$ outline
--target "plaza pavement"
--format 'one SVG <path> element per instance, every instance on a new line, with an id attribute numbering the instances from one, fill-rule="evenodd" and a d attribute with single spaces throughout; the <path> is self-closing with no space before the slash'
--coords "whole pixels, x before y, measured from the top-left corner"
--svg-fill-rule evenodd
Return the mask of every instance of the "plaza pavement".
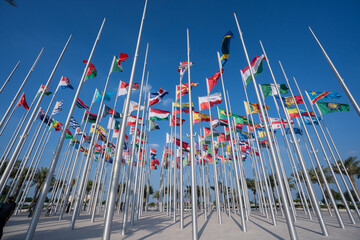
<path id="1" fill-rule="evenodd" d="M 279 215 L 277 217 L 277 226 L 273 226 L 270 218 L 268 219 L 257 211 L 253 210 L 247 225 L 248 230 L 245 234 L 241 229 L 241 221 L 239 216 L 232 214 L 231 219 L 224 213 L 222 213 L 223 224 L 219 225 L 216 213 L 212 212 L 206 222 L 202 213 L 198 217 L 198 229 L 199 239 L 248 239 L 262 240 L 279 239 L 289 239 L 287 226 L 284 218 Z M 112 226 L 112 232 L 111 239 L 169 239 L 173 240 L 182 239 L 192 239 L 192 232 L 191 215 L 189 211 L 185 211 L 184 228 L 182 231 L 179 227 L 179 222 L 174 223 L 166 214 L 158 211 L 148 211 L 132 226 L 129 225 L 126 236 L 121 237 L 121 215 L 115 214 Z M 63 220 L 59 221 L 57 216 L 46 217 L 42 215 L 35 234 L 34 239 L 45 240 L 101 239 L 103 228 L 103 216 L 98 214 L 94 223 L 90 223 L 90 217 L 86 212 L 82 212 L 76 223 L 74 230 L 69 230 L 70 215 L 66 215 Z M 360 219 L 354 214 L 355 219 L 357 223 L 355 225 L 351 224 L 345 211 L 341 212 L 346 229 L 340 229 L 335 216 L 330 217 L 328 212 L 322 211 L 327 225 L 330 237 L 326 237 L 321 234 L 321 229 L 314 215 L 311 221 L 302 211 L 298 210 L 298 219 L 295 224 L 297 233 L 299 239 L 354 240 L 360 240 Z M 27 213 L 21 213 L 20 215 L 12 216 L 4 229 L 3 240 L 17 240 L 24 239 L 30 221 L 27 217 Z"/>

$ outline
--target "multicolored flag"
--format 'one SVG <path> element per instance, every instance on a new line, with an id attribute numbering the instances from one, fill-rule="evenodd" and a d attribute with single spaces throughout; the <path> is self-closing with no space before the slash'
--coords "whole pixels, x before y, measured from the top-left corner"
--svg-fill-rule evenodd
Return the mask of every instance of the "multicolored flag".
<path id="1" fill-rule="evenodd" d="M 109 117 L 107 128 L 110 129 L 120 129 L 120 122 L 111 117 Z"/>
<path id="2" fill-rule="evenodd" d="M 39 97 L 44 91 L 44 95 L 45 95 L 47 96 L 51 94 L 53 92 L 51 92 L 47 90 L 51 88 L 52 87 L 47 87 L 46 91 L 45 89 L 45 85 L 41 85 L 37 93 L 36 98 Z"/>
<path id="3" fill-rule="evenodd" d="M 281 94 L 286 94 L 290 91 L 289 90 L 286 85 L 287 84 L 277 84 L 277 88 L 275 84 L 260 84 L 262 91 L 264 97 L 278 95 L 278 90 L 276 89 L 279 89 Z"/>
<path id="4" fill-rule="evenodd" d="M 228 31 L 224 36 L 222 41 L 221 50 L 222 56 L 220 58 L 222 66 L 224 66 L 227 61 L 229 57 L 230 45 L 230 39 L 233 38 L 233 34 L 232 31 Z"/>
<path id="5" fill-rule="evenodd" d="M 81 109 L 85 108 L 88 109 L 90 108 L 86 105 L 85 104 L 85 103 L 78 98 L 77 98 L 76 102 L 76 106 Z"/>
<path id="6" fill-rule="evenodd" d="M 287 121 L 288 120 L 276 118 L 269 118 L 269 120 L 271 124 L 273 129 L 279 129 L 281 128 L 281 124 L 284 128 L 289 128 L 289 125 Z M 291 125 L 294 125 L 294 123 L 291 119 Z"/>
<path id="7" fill-rule="evenodd" d="M 95 67 L 92 63 L 89 63 L 88 67 L 84 81 L 85 81 L 90 78 L 93 78 L 97 76 L 97 71 Z M 82 61 L 86 64 L 87 64 L 87 61 L 85 60 Z"/>
<path id="8" fill-rule="evenodd" d="M 66 130 L 65 140 L 66 139 L 73 139 L 74 138 L 70 131 L 68 130 Z"/>
<path id="9" fill-rule="evenodd" d="M 62 111 L 62 108 L 63 104 L 62 99 L 61 101 L 57 101 L 55 105 L 53 110 L 52 115 L 54 115 Z"/>
<path id="10" fill-rule="evenodd" d="M 84 117 L 84 121 L 87 121 L 91 123 L 95 123 L 97 118 L 97 115 L 89 112 L 89 111 L 86 110 L 85 113 Z"/>
<path id="11" fill-rule="evenodd" d="M 180 102 L 173 102 L 173 107 L 175 108 L 175 112 L 174 110 L 173 114 L 180 114 L 180 110 L 185 113 L 189 113 L 190 109 L 189 103 L 182 103 L 180 108 Z M 193 107 L 193 103 L 192 102 L 192 107 Z M 195 108 L 191 108 L 193 109 Z"/>
<path id="12" fill-rule="evenodd" d="M 155 104 L 160 102 L 164 96 L 168 94 L 168 92 L 167 91 L 162 89 L 161 87 L 160 90 L 158 92 L 154 93 L 150 93 L 148 104 L 148 106 L 151 106 Z"/>
<path id="13" fill-rule="evenodd" d="M 341 95 L 339 93 L 333 92 L 329 92 L 311 91 L 306 91 L 306 92 L 310 99 L 313 105 L 314 104 L 319 100 L 322 99 L 337 99 L 341 98 Z"/>
<path id="14" fill-rule="evenodd" d="M 350 107 L 348 104 L 338 103 L 331 103 L 321 102 L 317 102 L 318 109 L 320 110 L 321 114 L 326 114 L 335 112 L 346 111 L 350 111 Z"/>
<path id="15" fill-rule="evenodd" d="M 150 120 L 150 126 L 149 124 L 150 131 L 158 129 L 160 129 L 158 124 L 153 120 Z"/>
<path id="16" fill-rule="evenodd" d="M 129 107 L 129 111 L 130 113 L 135 110 L 139 109 L 141 111 L 145 109 L 144 106 L 140 106 L 139 108 L 139 104 L 136 102 L 131 100 L 130 103 Z"/>
<path id="17" fill-rule="evenodd" d="M 102 116 L 103 118 L 107 116 L 109 114 L 113 115 L 114 119 L 115 117 L 116 119 L 121 117 L 121 114 L 115 111 L 109 107 L 105 105 L 104 108 L 103 114 Z"/>
<path id="18" fill-rule="evenodd" d="M 172 117 L 171 115 L 170 122 L 170 127 L 176 126 L 180 126 L 185 120 L 186 119 L 182 119 L 182 121 L 179 120 L 181 119 L 173 115 Z"/>
<path id="19" fill-rule="evenodd" d="M 209 78 L 206 79 L 207 87 L 210 94 L 213 88 L 214 88 L 218 81 L 221 75 L 219 69 L 219 71 L 214 74 L 214 75 Z M 224 70 L 225 69 L 222 69 L 222 74 Z"/>
<path id="20" fill-rule="evenodd" d="M 157 152 L 154 148 L 150 148 L 150 155 L 156 155 L 157 153 Z"/>
<path id="21" fill-rule="evenodd" d="M 209 103 L 211 108 L 214 105 L 220 104 L 222 101 L 221 93 L 215 93 L 207 96 L 201 97 L 199 97 L 200 112 L 201 111 L 205 109 L 209 109 Z"/>
<path id="22" fill-rule="evenodd" d="M 128 93 L 129 85 L 128 83 L 121 81 L 120 82 L 120 86 L 118 90 L 117 95 L 120 96 L 124 95 Z M 132 91 L 137 90 L 139 89 L 139 85 L 138 83 L 134 83 L 132 87 Z"/>
<path id="23" fill-rule="evenodd" d="M 56 132 L 57 131 L 60 131 L 61 130 L 61 126 L 64 124 L 62 124 L 56 120 L 54 118 L 53 121 L 50 127 L 50 129 L 54 128 Z"/>
<path id="24" fill-rule="evenodd" d="M 70 83 L 68 78 L 63 76 L 62 76 L 59 83 L 59 87 L 61 87 L 62 89 L 71 88 L 69 89 L 74 89 L 72 85 Z"/>
<path id="25" fill-rule="evenodd" d="M 36 118 L 37 119 L 39 119 L 49 126 L 51 125 L 52 121 L 49 117 L 50 116 L 46 116 L 45 118 L 45 113 L 42 109 L 41 107 L 39 111 L 39 112 Z"/>
<path id="26" fill-rule="evenodd" d="M 136 116 L 132 115 L 131 114 L 128 118 L 127 123 L 127 125 L 133 126 L 131 125 L 136 125 Z M 143 121 L 141 117 L 139 117 L 138 120 L 138 124 L 143 124 Z"/>
<path id="27" fill-rule="evenodd" d="M 149 108 L 149 119 L 152 120 L 168 120 L 168 117 L 170 113 L 169 111 L 159 110 L 160 109 Z"/>
<path id="28" fill-rule="evenodd" d="M 213 129 L 220 126 L 228 127 L 228 121 L 226 120 L 216 119 L 212 119 L 212 123 L 211 124 Z"/>
<path id="29" fill-rule="evenodd" d="M 185 73 L 188 68 L 188 66 L 191 66 L 189 67 L 193 66 L 193 62 L 190 61 L 189 65 L 188 62 L 186 61 L 182 62 L 181 61 L 178 67 L 178 71 L 180 74 L 180 79 L 182 79 Z"/>
<path id="30" fill-rule="evenodd" d="M 251 62 L 251 67 L 254 74 L 255 77 L 263 71 L 262 60 L 264 59 L 266 60 L 265 56 L 263 55 L 259 56 L 256 56 Z M 249 66 L 247 66 L 242 70 L 240 71 L 241 73 L 242 78 L 246 86 L 250 81 L 251 83 L 252 78 Z"/>
<path id="31" fill-rule="evenodd" d="M 19 107 L 22 105 L 26 110 L 29 110 L 29 107 L 26 101 L 25 94 L 26 93 L 23 93 L 18 102 L 16 106 Z"/>
<path id="32" fill-rule="evenodd" d="M 105 93 L 98 91 L 100 90 L 96 89 L 95 94 L 94 100 L 93 103 L 99 101 L 101 101 L 103 97 L 103 94 Z M 104 97 L 104 101 L 110 101 L 111 97 L 111 96 L 115 94 L 115 92 L 106 92 Z"/>
<path id="33" fill-rule="evenodd" d="M 294 98 L 291 96 L 287 97 L 282 97 L 283 102 L 285 103 L 287 107 L 290 107 L 291 105 L 295 105 L 295 103 L 294 99 L 295 98 L 297 104 L 302 104 L 304 103 L 302 98 L 300 97 L 302 96 L 293 96 L 295 97 Z M 279 96 L 275 96 L 275 98 L 280 105 L 280 100 Z"/>
<path id="34" fill-rule="evenodd" d="M 249 103 L 245 101 L 244 102 L 246 113 L 248 115 L 254 113 L 256 113 L 260 112 L 260 105 L 256 103 Z M 264 109 L 266 108 L 268 110 L 269 110 L 269 106 L 264 106 L 263 105 Z"/>
<path id="35" fill-rule="evenodd" d="M 124 53 L 120 53 L 120 57 L 115 56 L 112 69 L 112 72 L 123 72 L 123 68 L 122 67 L 121 62 L 123 62 L 128 58 L 128 54 Z"/>
<path id="36" fill-rule="evenodd" d="M 181 85 L 181 92 L 180 89 L 180 85 L 177 85 L 176 88 L 176 98 L 179 99 L 181 95 L 182 96 L 189 93 L 189 84 L 187 83 L 185 83 Z M 199 83 L 195 83 L 191 82 L 191 90 L 192 88 L 192 87 L 196 87 Z"/>
<path id="37" fill-rule="evenodd" d="M 295 108 L 287 108 L 288 113 L 290 117 L 291 118 L 295 118 L 300 117 L 300 115 L 297 109 Z"/>

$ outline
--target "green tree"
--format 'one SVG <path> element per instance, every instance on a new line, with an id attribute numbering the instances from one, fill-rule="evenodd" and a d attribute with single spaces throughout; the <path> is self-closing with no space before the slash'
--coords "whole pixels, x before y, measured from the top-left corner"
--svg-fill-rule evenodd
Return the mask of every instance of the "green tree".
<path id="1" fill-rule="evenodd" d="M 34 176 L 32 185 L 34 185 L 36 184 L 34 195 L 32 201 L 30 205 L 36 202 L 39 194 L 40 194 L 40 189 L 42 188 L 44 183 L 45 183 L 49 170 L 48 168 L 41 167 L 41 168 L 36 170 L 36 172 Z M 52 185 L 54 184 L 54 177 L 53 177 L 51 186 Z M 49 190 L 50 191 L 52 190 L 52 186 Z"/>
<path id="2" fill-rule="evenodd" d="M 357 175 L 358 178 L 360 178 L 360 167 L 359 165 L 360 161 L 355 159 L 357 159 L 357 157 L 349 157 L 344 161 L 344 165 L 349 175 L 351 181 L 354 186 L 355 189 L 359 196 L 360 194 L 360 193 L 355 181 L 354 175 Z M 340 161 L 340 159 L 338 162 L 341 170 L 343 174 L 345 174 L 345 170 L 344 170 Z M 338 169 L 334 164 L 333 167 L 334 172 L 339 174 L 340 173 Z"/>
<path id="3" fill-rule="evenodd" d="M 246 181 L 248 189 L 249 189 L 253 192 L 254 196 L 255 208 L 257 208 L 256 193 L 256 188 L 255 179 L 246 178 Z"/>

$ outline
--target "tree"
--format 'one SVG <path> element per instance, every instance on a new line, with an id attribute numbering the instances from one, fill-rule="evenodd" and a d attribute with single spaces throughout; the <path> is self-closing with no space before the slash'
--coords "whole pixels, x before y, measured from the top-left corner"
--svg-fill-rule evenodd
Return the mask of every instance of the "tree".
<path id="1" fill-rule="evenodd" d="M 354 186 L 355 189 L 359 196 L 360 194 L 360 193 L 355 181 L 354 175 L 357 175 L 358 178 L 360 178 L 360 167 L 359 165 L 360 161 L 355 159 L 357 159 L 357 157 L 349 157 L 343 162 L 346 169 L 349 175 L 351 181 Z M 340 161 L 339 159 L 338 163 L 343 174 L 345 174 L 345 170 L 344 170 Z M 334 172 L 339 174 L 340 173 L 338 169 L 334 164 L 333 167 Z"/>
<path id="2" fill-rule="evenodd" d="M 153 198 L 157 199 L 156 200 L 156 206 L 158 207 L 160 196 L 160 191 L 157 191 L 153 194 Z"/>
<path id="3" fill-rule="evenodd" d="M 39 191 L 42 187 L 46 180 L 49 170 L 48 168 L 41 167 L 41 168 L 36 170 L 36 172 L 34 176 L 32 185 L 36 184 L 34 195 L 32 201 L 30 205 L 31 205 L 37 201 L 38 196 L 40 192 Z M 52 180 L 52 186 L 54 182 L 54 176 Z M 48 190 L 50 191 L 53 189 L 51 188 Z"/>
<path id="4" fill-rule="evenodd" d="M 257 208 L 256 193 L 256 188 L 255 179 L 246 178 L 246 181 L 248 189 L 249 189 L 253 192 L 254 196 L 255 208 Z"/>

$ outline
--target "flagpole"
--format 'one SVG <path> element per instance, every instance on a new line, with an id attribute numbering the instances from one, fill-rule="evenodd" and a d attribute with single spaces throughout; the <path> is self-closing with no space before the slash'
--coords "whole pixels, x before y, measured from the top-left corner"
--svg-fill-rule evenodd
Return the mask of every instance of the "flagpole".
<path id="1" fill-rule="evenodd" d="M 307 183 L 311 201 L 312 201 L 315 208 L 315 213 L 316 213 L 321 227 L 323 231 L 323 235 L 328 236 L 328 232 L 317 201 L 307 170 L 305 163 L 303 159 L 301 151 L 299 147 L 298 142 L 291 124 L 289 124 L 292 137 L 294 141 L 294 145 L 298 154 L 299 158 L 305 177 L 306 183 Z M 340 215 L 337 209 L 336 203 L 333 198 L 330 189 L 327 184 L 326 178 L 321 168 L 322 168 L 319 160 L 316 154 L 316 152 L 309 135 L 306 127 L 304 123 L 302 117 L 301 119 L 302 123 L 309 142 L 313 152 L 326 187 L 331 200 L 337 217 L 341 228 L 344 228 L 344 226 Z M 284 112 L 288 122 L 290 122 L 290 118 L 288 113 L 285 109 L 285 107 L 281 98 L 281 95 L 277 85 L 276 85 Z M 291 88 L 289 85 L 289 82 L 285 73 L 283 69 L 280 60 L 279 63 L 286 81 L 288 85 L 290 92 L 292 93 Z M 300 113 L 295 99 L 291 93 L 294 100 L 295 105 L 299 113 Z M 274 81 L 275 85 L 277 83 Z"/>
<path id="2" fill-rule="evenodd" d="M 288 200 L 285 193 L 283 179 L 282 179 L 274 149 L 273 144 L 268 127 L 268 125 L 266 121 L 264 121 L 266 134 L 268 138 L 268 143 L 269 141 L 271 155 L 274 165 L 277 179 L 279 183 L 281 196 L 283 199 L 285 214 L 285 215 L 287 222 L 289 233 L 291 239 L 297 239 L 297 236 L 295 228 L 292 220 L 290 215 L 289 206 Z M 264 116 L 264 111 L 262 103 L 260 97 L 259 90 L 258 90 L 254 74 L 247 52 L 242 34 L 237 18 L 235 12 L 234 14 L 239 33 L 245 54 L 253 82 L 254 87 L 262 116 Z"/>
<path id="3" fill-rule="evenodd" d="M 65 124 L 64 125 L 63 131 L 61 135 L 55 151 L 53 157 L 49 172 L 47 176 L 46 181 L 43 186 L 42 191 L 37 203 L 34 215 L 29 226 L 26 236 L 25 240 L 30 240 L 33 238 L 38 221 L 40 217 L 41 212 L 48 190 L 50 186 L 51 182 L 56 166 L 59 157 L 65 138 L 66 133 L 66 129 L 68 129 L 69 125 L 76 103 L 77 98 L 79 94 L 85 78 L 85 74 L 86 74 L 95 49 L 101 34 L 102 30 L 104 24 L 106 19 L 104 18 L 96 39 L 87 62 L 79 84 L 78 88 L 76 92 Z"/>
<path id="4" fill-rule="evenodd" d="M 215 190 L 216 203 L 216 207 L 218 218 L 218 223 L 221 224 L 222 224 L 222 220 L 220 206 L 220 199 L 219 188 L 217 171 L 215 155 L 215 150 L 213 132 L 212 122 L 212 118 L 211 107 L 209 97 L 209 88 L 208 84 L 206 84 L 207 88 L 207 94 L 208 100 L 207 102 L 209 106 L 210 125 L 211 141 L 212 154 L 213 172 L 213 178 Z M 200 105 L 200 101 L 199 99 L 199 103 Z M 224 96 L 225 98 L 227 97 L 225 96 Z"/>
<path id="5" fill-rule="evenodd" d="M 11 108 L 13 108 L 14 105 L 16 100 L 23 88 L 30 75 L 34 70 L 35 66 L 36 66 L 39 59 L 43 52 L 44 48 L 42 48 L 35 61 L 32 66 L 27 75 L 23 81 L 17 92 L 14 97 L 7 110 L 3 116 L 2 120 L 0 122 L 0 129 L 1 129 L 3 124 L 9 113 Z"/>
<path id="6" fill-rule="evenodd" d="M 193 119 L 193 111 L 189 111 L 189 115 L 190 135 L 191 159 L 191 188 L 192 210 L 192 236 L 193 240 L 197 240 L 198 238 L 197 217 L 197 198 L 196 194 L 197 190 L 196 183 L 196 163 L 194 151 L 195 151 L 194 144 L 194 138 L 193 140 L 194 135 L 193 124 L 194 124 Z M 189 33 L 189 29 L 187 29 L 187 57 L 188 61 L 187 65 L 188 69 L 188 75 L 189 97 L 189 106 L 192 106 L 192 95 L 191 84 L 190 63 L 190 52 Z"/>
<path id="7" fill-rule="evenodd" d="M 360 108 L 358 104 L 352 95 L 350 91 L 334 65 L 324 49 L 319 41 L 310 27 L 309 28 L 309 29 L 321 49 L 321 50 L 323 54 L 330 66 L 333 72 L 337 78 L 341 86 L 345 92 L 353 106 L 358 115 L 360 116 Z"/>
<path id="8" fill-rule="evenodd" d="M 2 92 L 8 82 L 11 78 L 13 74 L 17 68 L 20 63 L 20 59 L 8 77 L 3 85 L 0 90 L 0 94 Z"/>
<path id="9" fill-rule="evenodd" d="M 183 137 L 182 130 L 183 132 L 182 125 L 183 125 L 182 118 L 182 76 L 180 76 L 180 82 L 179 80 L 180 86 L 179 84 L 180 96 L 180 128 L 179 126 L 180 143 L 180 189 L 180 229 L 183 229 L 184 227 L 184 197 L 183 190 L 184 192 L 183 185 L 183 151 L 182 147 Z M 189 108 L 192 112 L 192 106 L 189 106 Z M 176 122 L 176 113 L 175 115 L 175 124 Z M 189 87 L 191 88 L 191 84 Z"/>

